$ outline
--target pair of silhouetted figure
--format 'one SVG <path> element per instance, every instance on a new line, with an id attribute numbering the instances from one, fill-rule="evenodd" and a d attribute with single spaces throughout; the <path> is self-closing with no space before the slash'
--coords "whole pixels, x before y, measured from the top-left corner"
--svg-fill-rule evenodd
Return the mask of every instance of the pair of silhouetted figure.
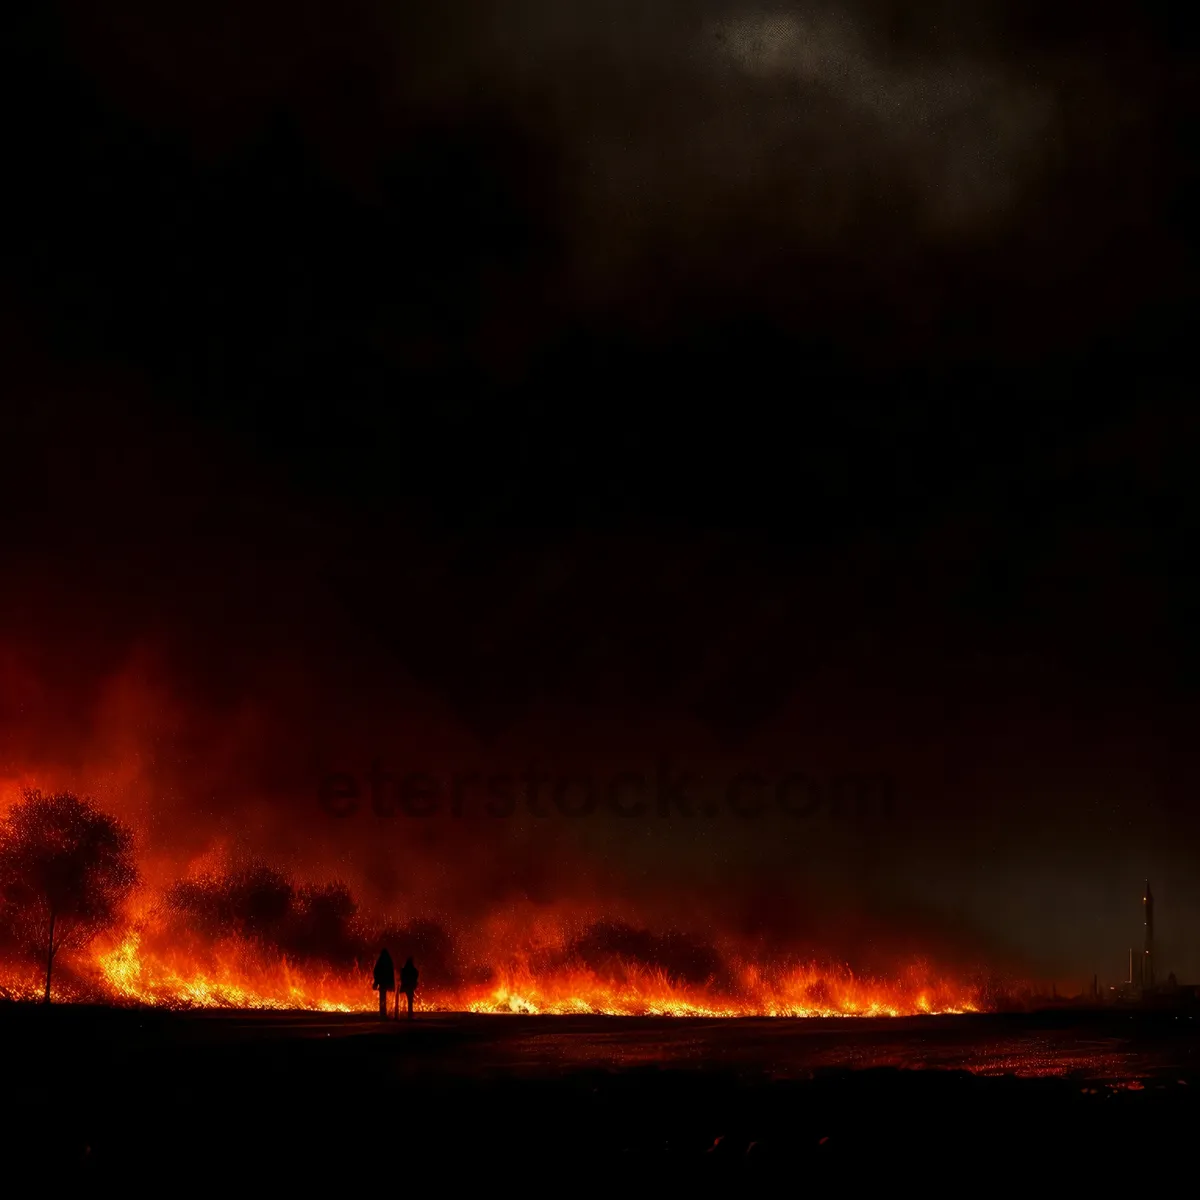
<path id="1" fill-rule="evenodd" d="M 388 993 L 396 989 L 396 977 L 393 961 L 388 950 L 383 948 L 374 969 L 374 989 L 379 992 L 381 1019 L 386 1019 L 388 1014 Z M 399 994 L 406 994 L 408 1015 L 411 1020 L 413 1013 L 414 994 L 418 984 L 418 972 L 410 956 L 400 970 L 400 985 L 396 997 L 396 1016 L 398 1020 Z"/>

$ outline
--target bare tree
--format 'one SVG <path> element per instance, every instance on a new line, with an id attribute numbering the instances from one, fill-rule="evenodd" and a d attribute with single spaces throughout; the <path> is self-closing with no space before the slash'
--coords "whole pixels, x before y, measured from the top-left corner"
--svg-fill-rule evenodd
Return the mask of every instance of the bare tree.
<path id="1" fill-rule="evenodd" d="M 46 956 L 45 1003 L 50 1003 L 52 975 L 56 955 L 64 947 L 80 948 L 116 921 L 121 905 L 138 882 L 131 832 L 88 800 L 69 792 L 47 794 L 28 788 L 0 826 L 0 891 L 8 919 L 25 942 Z"/>

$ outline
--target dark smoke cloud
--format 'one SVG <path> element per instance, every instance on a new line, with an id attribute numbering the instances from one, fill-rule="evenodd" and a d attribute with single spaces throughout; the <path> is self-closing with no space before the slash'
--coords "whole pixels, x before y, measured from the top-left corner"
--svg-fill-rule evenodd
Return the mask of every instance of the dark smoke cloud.
<path id="1" fill-rule="evenodd" d="M 258 324 L 261 373 L 301 380 L 269 350 L 306 329 L 316 355 L 374 356 L 443 371 L 464 339 L 498 376 L 538 358 L 545 335 L 569 313 L 605 313 L 629 331 L 694 322 L 701 310 L 732 314 L 749 300 L 792 331 L 845 329 L 847 316 L 893 327 L 888 353 L 928 342 L 958 343 L 970 330 L 948 328 L 963 300 L 991 291 L 998 302 L 971 319 L 986 345 L 1052 338 L 1040 325 L 1053 312 L 1056 339 L 1129 315 L 1136 295 L 1072 292 L 1075 313 L 1048 301 L 1031 320 L 1018 311 L 1043 289 L 1073 287 L 1095 254 L 1117 255 L 1136 288 L 1171 274 L 1169 230 L 1154 228 L 1169 185 L 1153 163 L 1169 147 L 1173 75 L 1149 50 L 1161 16 L 1143 7 L 1057 5 L 1053 16 L 1024 5 L 851 3 L 486 3 L 410 8 L 363 3 L 327 9 L 209 3 L 178 12 L 127 3 L 68 18 L 73 47 L 111 108 L 110 170 L 133 171 L 147 152 L 165 186 L 145 195 L 135 237 L 163 237 L 160 267 L 182 271 L 169 291 L 214 300 L 210 330 L 228 326 L 238 303 Z M 221 284 L 218 229 L 242 228 L 234 255 L 241 301 Z M 192 368 L 229 350 L 204 346 L 200 330 L 177 330 Z M 218 259 L 177 264 L 207 242 Z M 305 243 L 309 258 L 299 273 L 289 251 Z"/>
<path id="2" fill-rule="evenodd" d="M 1066 3 L 620 4 L 271 5 L 127 3 L 27 15 L 54 70 L 4 72 L 9 112 L 41 115 L 14 132 L 4 299 L 23 319 L 5 330 L 15 402 L 0 413 L 3 572 L 0 576 L 0 786 L 72 785 L 137 823 L 151 879 L 166 881 L 226 846 L 267 857 L 291 891 L 270 944 L 348 955 L 355 920 L 291 881 L 340 877 L 376 926 L 426 918 L 450 937 L 507 905 L 632 907 L 630 952 L 672 962 L 680 895 L 699 896 L 691 924 L 772 945 L 883 955 L 889 928 L 955 954 L 1016 943 L 1077 967 L 1111 951 L 1142 869 L 1175 873 L 1177 929 L 1199 908 L 1175 839 L 1192 776 L 1172 771 L 1191 724 L 1159 721 L 1145 701 L 1186 658 L 1187 588 L 1157 586 L 1186 536 L 1141 562 L 1104 513 L 1077 539 L 1078 491 L 1102 474 L 1064 475 L 1058 455 L 1075 427 L 1037 397 L 955 390 L 947 405 L 846 388 L 827 406 L 812 383 L 827 360 L 1027 359 L 1067 343 L 1117 350 L 1150 329 L 1161 342 L 1191 263 L 1183 226 L 1181 38 L 1166 52 L 1159 6 Z M 882 766 L 908 781 L 903 822 L 886 832 L 544 824 L 332 823 L 314 804 L 320 770 L 526 764 L 550 747 L 573 769 L 607 770 L 676 750 L 706 766 L 724 755 L 774 769 Z M 1155 530 L 1175 529 L 1168 478 L 1190 478 L 1183 427 L 1153 429 L 1122 410 L 1101 439 L 1081 441 Z M 629 517 L 668 474 L 659 519 L 775 520 L 787 533 L 734 553 L 715 540 L 560 537 L 573 520 Z M 455 364 L 468 358 L 520 394 L 493 408 L 472 401 Z M 1087 393 L 1098 426 L 1137 398 Z M 755 485 L 732 483 L 730 461 L 753 453 Z M 259 919 L 224 897 L 218 926 Z M 490 533 L 504 524 L 539 528 L 500 547 Z M 1129 797 L 1148 797 L 1160 816 L 1132 818 Z M 1036 451 L 1020 459 L 1004 436 L 1015 427 Z M 1004 479 L 1015 470 L 1033 495 L 1014 498 Z M 945 455 L 897 452 L 936 441 Z M 161 400 L 195 410 L 167 420 Z"/>

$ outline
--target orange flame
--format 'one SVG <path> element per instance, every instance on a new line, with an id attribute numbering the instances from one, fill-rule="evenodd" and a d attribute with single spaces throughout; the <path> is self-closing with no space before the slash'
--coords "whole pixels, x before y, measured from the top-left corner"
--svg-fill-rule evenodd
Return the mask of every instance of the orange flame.
<path id="1" fill-rule="evenodd" d="M 920 963 L 890 979 L 859 977 L 847 967 L 795 962 L 768 966 L 744 961 L 737 964 L 727 980 L 690 983 L 673 979 L 663 970 L 621 961 L 602 973 L 581 964 L 542 973 L 523 963 L 492 970 L 488 982 L 455 988 L 424 981 L 415 1007 L 427 1011 L 569 1015 L 712 1017 L 893 1017 L 974 1012 L 988 1007 L 982 988 L 934 976 Z M 160 949 L 144 931 L 133 928 L 74 963 L 68 976 L 56 976 L 55 997 L 172 1008 L 229 1008 L 285 1011 L 366 1012 L 378 1007 L 367 974 L 303 968 L 282 959 L 264 962 L 233 942 L 198 953 L 188 948 Z M 41 993 L 36 978 L 16 976 L 0 980 L 0 994 L 31 1000 Z"/>

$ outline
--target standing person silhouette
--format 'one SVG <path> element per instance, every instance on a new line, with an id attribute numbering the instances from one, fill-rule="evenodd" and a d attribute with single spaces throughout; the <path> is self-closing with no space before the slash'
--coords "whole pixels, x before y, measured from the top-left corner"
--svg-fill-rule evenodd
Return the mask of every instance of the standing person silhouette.
<path id="1" fill-rule="evenodd" d="M 386 1020 L 388 1015 L 388 992 L 395 989 L 395 973 L 393 961 L 387 949 L 383 947 L 374 969 L 373 988 L 379 992 L 380 1018 Z"/>
<path id="2" fill-rule="evenodd" d="M 418 971 L 414 964 L 410 956 L 400 970 L 400 989 L 407 997 L 408 1016 L 411 1021 L 413 1015 L 414 994 L 418 983 Z"/>

